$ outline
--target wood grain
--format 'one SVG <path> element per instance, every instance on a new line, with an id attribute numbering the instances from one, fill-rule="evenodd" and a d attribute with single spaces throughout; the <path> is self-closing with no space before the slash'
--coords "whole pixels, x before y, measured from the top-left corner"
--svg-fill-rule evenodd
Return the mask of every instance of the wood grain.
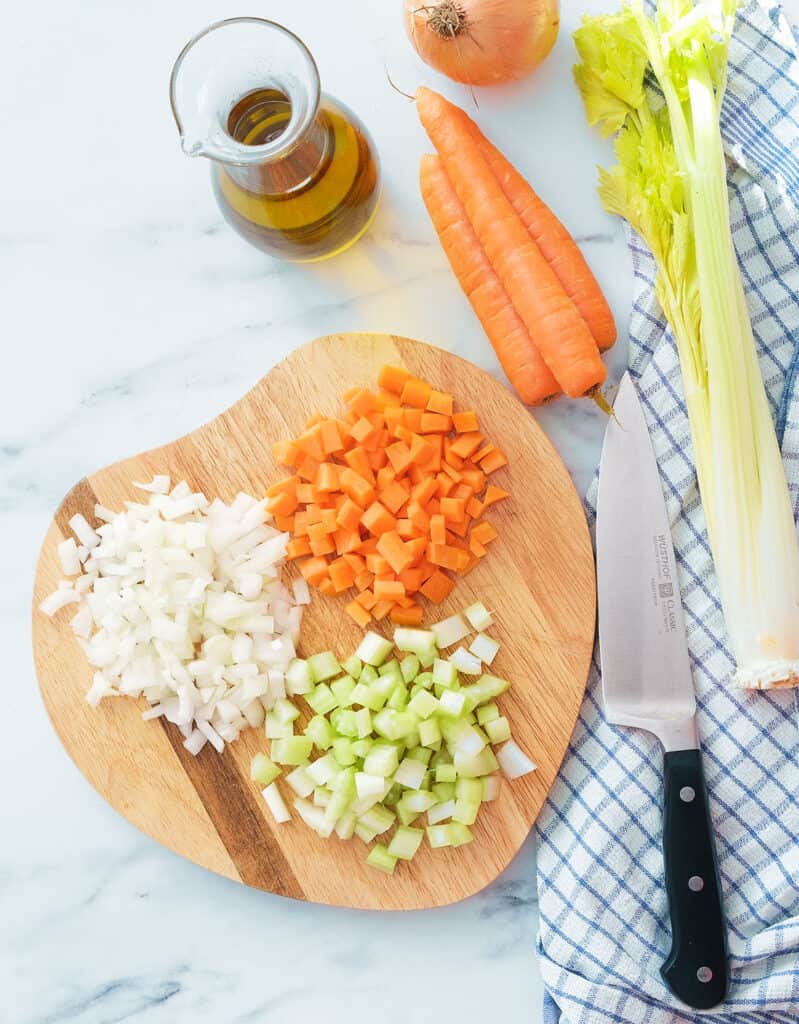
<path id="1" fill-rule="evenodd" d="M 594 631 L 595 585 L 593 557 L 582 507 L 562 462 L 531 416 L 504 387 L 463 359 L 421 343 L 388 335 L 354 334 L 322 338 L 293 352 L 229 410 L 183 439 L 107 467 L 79 482 L 62 502 L 44 541 L 35 582 L 33 628 L 36 669 L 47 712 L 67 752 L 89 781 L 119 813 L 162 844 L 211 870 L 266 891 L 327 904 L 376 909 L 411 909 L 448 904 L 480 890 L 502 871 L 522 844 L 550 789 L 567 746 L 583 695 Z M 363 843 L 320 840 L 299 821 L 276 827 L 248 773 L 251 755 L 268 747 L 261 730 L 250 730 L 220 756 L 208 747 L 195 759 L 185 752 L 177 729 L 164 722 L 143 722 L 139 704 L 126 698 L 107 700 L 95 711 L 84 700 L 92 673 L 68 626 L 69 610 L 50 620 L 35 609 L 61 578 L 55 546 L 68 532 L 67 519 L 79 510 L 92 522 L 95 501 L 115 509 L 134 496 L 132 482 L 163 472 L 211 496 L 231 500 L 240 489 L 257 494 L 285 473 L 271 459 L 271 442 L 296 434 L 313 411 L 340 411 L 340 393 L 351 384 L 374 386 L 377 370 L 386 362 L 402 365 L 440 389 L 454 393 L 460 408 L 476 408 L 484 432 L 507 453 L 510 465 L 493 479 L 512 493 L 512 499 L 492 508 L 490 518 L 500 532 L 487 557 L 457 586 L 443 607 L 426 607 L 427 623 L 481 599 L 495 611 L 498 625 L 493 632 L 504 645 L 492 669 L 515 684 L 500 701 L 518 742 L 538 764 L 538 772 L 502 787 L 500 799 L 482 809 L 472 844 L 456 851 L 423 849 L 411 865 L 400 864 L 391 880 L 365 864 Z M 343 601 L 316 595 L 304 622 L 301 654 L 331 648 L 344 657 L 358 644 L 359 630 L 342 611 Z"/>

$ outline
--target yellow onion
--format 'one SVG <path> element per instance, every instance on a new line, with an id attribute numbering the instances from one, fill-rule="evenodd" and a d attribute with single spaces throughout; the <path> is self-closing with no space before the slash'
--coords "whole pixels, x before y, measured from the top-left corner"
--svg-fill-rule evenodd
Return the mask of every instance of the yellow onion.
<path id="1" fill-rule="evenodd" d="M 496 84 L 520 79 L 526 76 L 547 56 L 557 37 L 559 25 L 559 0 L 408 0 L 403 0 L 406 30 L 419 55 L 426 63 L 456 81 L 475 86 Z"/>

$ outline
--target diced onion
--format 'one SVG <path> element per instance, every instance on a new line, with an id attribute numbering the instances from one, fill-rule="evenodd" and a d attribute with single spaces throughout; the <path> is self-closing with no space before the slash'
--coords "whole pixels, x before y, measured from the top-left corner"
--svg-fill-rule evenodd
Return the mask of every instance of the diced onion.
<path id="1" fill-rule="evenodd" d="M 284 823 L 291 820 L 291 815 L 278 788 L 277 783 L 275 781 L 261 791 L 267 805 L 273 817 L 277 823 Z"/>
<path id="2" fill-rule="evenodd" d="M 453 615 L 431 626 L 431 630 L 435 634 L 437 645 L 439 649 L 450 647 L 464 639 L 471 632 L 470 628 L 460 615 Z"/>
<path id="3" fill-rule="evenodd" d="M 509 740 L 498 750 L 496 756 L 503 774 L 509 779 L 514 779 L 530 773 L 536 770 L 536 766 L 523 752 L 513 740 Z"/>

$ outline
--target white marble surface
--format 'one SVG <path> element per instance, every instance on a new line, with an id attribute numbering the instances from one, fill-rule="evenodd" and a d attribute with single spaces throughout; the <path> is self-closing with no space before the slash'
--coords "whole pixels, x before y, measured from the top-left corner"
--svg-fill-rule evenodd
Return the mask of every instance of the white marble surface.
<path id="1" fill-rule="evenodd" d="M 6 7 L 0 42 L 0 126 L 5 154 L 0 172 L 0 297 L 5 373 L 0 404 L 0 510 L 4 540 L 0 609 L 6 707 L 0 755 L 2 841 L 0 845 L 0 1020 L 9 1024 L 155 1024 L 329 1021 L 482 1022 L 489 1015 L 508 1024 L 539 1021 L 541 995 L 534 950 L 536 915 L 533 848 L 529 842 L 505 876 L 482 895 L 452 908 L 408 915 L 377 915 L 317 908 L 251 891 L 197 869 L 142 836 L 107 807 L 73 767 L 51 731 L 38 696 L 30 654 L 29 613 L 34 560 L 46 525 L 61 495 L 86 472 L 138 450 L 167 441 L 216 414 L 247 390 L 284 352 L 317 335 L 342 330 L 387 330 L 441 344 L 496 372 L 494 357 L 444 261 L 416 191 L 416 169 L 425 142 L 411 106 L 387 86 L 384 64 L 406 89 L 424 81 L 467 103 L 468 95 L 419 64 L 401 32 L 398 0 L 274 1 L 255 10 L 222 0 L 181 4 L 45 1 Z M 355 108 L 374 132 L 385 166 L 385 199 L 372 233 L 346 256 L 314 268 L 282 266 L 248 247 L 223 225 L 209 190 L 207 165 L 183 158 L 168 108 L 167 81 L 172 59 L 192 32 L 216 18 L 254 12 L 283 21 L 305 38 L 320 63 L 324 87 Z M 594 194 L 594 165 L 608 150 L 587 128 L 570 76 L 572 31 L 585 6 L 568 4 L 557 49 L 543 68 L 523 87 L 481 93 L 478 119 L 552 203 L 580 240 L 613 304 L 623 335 L 632 278 L 619 224 L 604 215 Z M 539 416 L 583 491 L 596 461 L 602 422 L 590 407 L 562 401 Z M 623 356 L 623 341 L 612 358 L 615 373 Z"/>

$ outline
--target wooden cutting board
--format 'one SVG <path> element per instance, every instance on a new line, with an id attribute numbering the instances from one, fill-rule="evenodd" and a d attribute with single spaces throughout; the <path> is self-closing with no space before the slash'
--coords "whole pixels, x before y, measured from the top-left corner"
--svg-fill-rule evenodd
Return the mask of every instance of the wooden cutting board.
<path id="1" fill-rule="evenodd" d="M 67 752 L 92 785 L 123 817 L 172 850 L 231 879 L 281 895 L 327 904 L 372 909 L 414 909 L 447 904 L 479 891 L 504 869 L 524 841 L 552 785 L 572 732 L 584 690 L 594 634 L 595 580 L 592 550 L 581 504 L 563 464 L 529 412 L 503 386 L 468 362 L 422 343 L 383 334 L 347 334 L 322 338 L 293 352 L 226 413 L 176 442 L 111 465 L 80 481 L 64 499 L 45 538 L 36 574 L 33 619 L 34 655 L 40 687 L 49 717 Z M 518 743 L 538 763 L 537 773 L 503 785 L 500 798 L 482 809 L 471 844 L 454 851 L 423 848 L 411 864 L 400 863 L 391 879 L 363 863 L 367 849 L 361 841 L 321 840 L 299 820 L 276 826 L 248 772 L 251 755 L 268 747 L 262 730 L 250 730 L 220 756 L 207 745 L 196 759 L 185 751 L 178 730 L 162 720 L 143 722 L 140 705 L 127 698 L 107 700 L 94 710 L 84 700 L 92 673 L 69 627 L 69 608 L 50 620 L 36 609 L 61 578 L 55 545 L 69 534 L 68 519 L 79 510 L 92 523 L 95 502 L 114 509 L 140 494 L 130 484 L 164 472 L 211 497 L 231 500 L 240 489 L 258 495 L 285 472 L 271 460 L 271 442 L 298 433 L 311 413 L 342 410 L 340 393 L 353 384 L 374 387 L 378 370 L 385 362 L 401 365 L 455 396 L 459 408 L 476 408 L 483 431 L 506 453 L 510 465 L 492 478 L 513 496 L 491 509 L 490 518 L 500 533 L 486 558 L 458 584 L 443 607 L 426 606 L 426 622 L 433 622 L 481 598 L 496 614 L 494 633 L 503 645 L 492 670 L 514 683 L 500 701 Z M 343 657 L 357 646 L 360 631 L 343 612 L 343 601 L 315 594 L 303 626 L 301 654 L 331 648 Z"/>

